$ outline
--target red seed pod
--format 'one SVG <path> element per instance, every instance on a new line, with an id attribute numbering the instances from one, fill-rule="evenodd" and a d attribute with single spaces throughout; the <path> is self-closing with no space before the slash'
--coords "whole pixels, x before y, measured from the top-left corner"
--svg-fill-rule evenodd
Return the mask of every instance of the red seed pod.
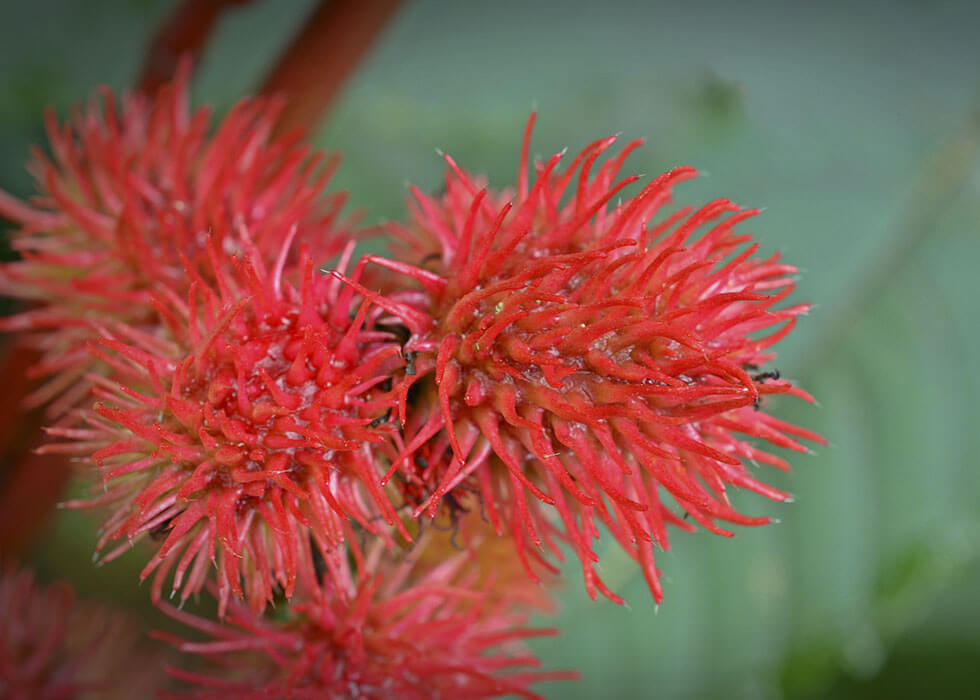
<path id="1" fill-rule="evenodd" d="M 76 599 L 72 587 L 63 581 L 41 588 L 29 571 L 5 571 L 0 576 L 0 696 L 8 700 L 33 700 L 41 698 L 81 698 L 96 697 L 108 700 L 150 696 L 166 679 L 161 667 L 164 657 L 145 646 L 137 621 L 101 605 Z"/>
<path id="2" fill-rule="evenodd" d="M 169 340 L 120 324 L 103 329 L 106 337 L 91 350 L 110 371 L 108 377 L 89 375 L 100 403 L 82 413 L 84 426 L 50 430 L 66 441 L 43 448 L 47 452 L 68 452 L 92 459 L 104 481 L 92 499 L 73 502 L 69 506 L 110 506 L 113 510 L 103 528 L 99 549 L 120 541 L 104 558 L 113 559 L 142 538 L 160 542 L 141 576 L 156 572 L 153 593 L 158 600 L 166 577 L 173 573 L 172 588 L 183 600 L 201 589 L 216 562 L 222 612 L 231 597 L 246 597 L 254 610 L 261 610 L 280 588 L 289 598 L 299 579 L 313 578 L 313 547 L 325 557 L 349 538 L 353 523 L 387 541 L 392 526 L 410 538 L 380 482 L 384 467 L 395 455 L 394 427 L 385 420 L 395 406 L 397 389 L 388 381 L 390 372 L 401 364 L 400 347 L 386 331 L 373 329 L 381 309 L 355 299 L 349 288 L 316 270 L 306 250 L 292 274 L 284 274 L 288 238 L 273 268 L 265 268 L 262 255 L 250 246 L 244 259 L 226 259 L 208 242 L 214 289 L 189 266 L 192 288 L 185 302 L 173 291 L 162 296 L 175 310 L 158 305 L 167 322 Z"/>
<path id="3" fill-rule="evenodd" d="M 61 126 L 51 112 L 46 116 L 50 156 L 36 149 L 31 166 L 39 194 L 24 203 L 0 190 L 0 216 L 20 225 L 11 235 L 11 246 L 22 255 L 19 261 L 0 264 L 0 293 L 29 302 L 27 310 L 0 320 L 0 330 L 18 332 L 43 354 L 32 372 L 48 380 L 27 401 L 32 406 L 49 404 L 49 415 L 56 418 L 83 399 L 89 386 L 79 378 L 93 366 L 85 344 L 97 336 L 95 326 L 119 322 L 150 328 L 160 320 L 151 302 L 161 284 L 186 291 L 185 260 L 202 275 L 208 268 L 206 238 L 227 256 L 243 252 L 246 237 L 270 265 L 293 228 L 314 248 L 319 261 L 337 254 L 344 245 L 347 223 L 337 220 L 346 195 L 323 195 L 337 162 L 291 138 L 275 139 L 270 135 L 281 105 L 262 98 L 242 100 L 212 133 L 210 109 L 189 110 L 186 69 L 175 83 L 164 86 L 153 98 L 129 94 L 120 101 L 106 89 Z"/>
<path id="4" fill-rule="evenodd" d="M 511 548 L 501 545 L 503 540 L 468 518 L 458 534 L 460 550 L 453 550 L 448 533 L 428 529 L 409 552 L 385 547 L 379 540 L 362 551 L 354 544 L 333 569 L 336 580 L 272 618 L 259 616 L 235 603 L 223 625 L 165 606 L 163 611 L 206 636 L 204 641 L 192 641 L 161 634 L 184 652 L 204 655 L 213 665 L 200 672 L 174 671 L 193 688 L 184 697 L 199 698 L 342 697 L 366 699 L 488 698 L 504 695 L 537 698 L 530 686 L 538 682 L 577 679 L 575 672 L 536 670 L 540 663 L 522 644 L 526 638 L 555 635 L 557 630 L 527 627 L 532 610 L 551 610 L 546 594 L 522 575 Z"/>
<path id="5" fill-rule="evenodd" d="M 756 437 L 775 446 L 806 451 L 799 438 L 820 442 L 820 436 L 777 419 L 760 410 L 770 394 L 809 395 L 784 380 L 753 373 L 773 359 L 770 347 L 789 332 L 808 305 L 781 305 L 793 289 L 795 269 L 775 256 L 758 258 L 750 236 L 736 232 L 736 226 L 756 213 L 724 199 L 662 215 L 674 184 L 695 176 L 693 168 L 675 168 L 649 182 L 634 196 L 614 205 L 611 200 L 637 177 L 615 178 L 627 154 L 640 144 L 635 142 L 592 172 L 598 158 L 615 138 L 592 142 L 565 171 L 558 171 L 561 153 L 539 167 L 531 185 L 524 174 L 533 115 L 526 134 L 516 196 L 488 191 L 448 159 L 446 194 L 436 199 L 415 190 L 412 223 L 392 226 L 402 261 L 371 257 L 362 262 L 348 282 L 403 321 L 413 335 L 405 346 L 415 373 L 402 384 L 400 416 L 417 410 L 402 458 L 392 467 L 421 479 L 409 456 L 429 440 L 446 440 L 452 456 L 448 468 L 428 471 L 430 494 L 417 510 L 431 514 L 455 488 L 480 489 L 486 510 L 507 510 L 519 542 L 542 546 L 541 532 L 554 528 L 553 517 L 582 561 L 589 593 L 618 598 L 603 586 L 593 568 L 597 522 L 604 523 L 643 570 L 656 601 L 662 598 L 652 546 L 668 547 L 665 523 L 682 521 L 661 503 L 665 494 L 689 517 L 714 533 L 730 535 L 718 522 L 757 526 L 770 520 L 736 513 L 725 492 L 728 485 L 749 489 L 779 501 L 789 496 L 755 479 L 744 462 L 758 461 L 786 469 L 786 462 L 757 445 Z M 415 279 L 417 288 L 382 297 L 358 283 L 360 270 L 371 261 Z M 409 387 L 416 381 L 431 387 L 413 392 L 422 399 L 407 407 Z"/>

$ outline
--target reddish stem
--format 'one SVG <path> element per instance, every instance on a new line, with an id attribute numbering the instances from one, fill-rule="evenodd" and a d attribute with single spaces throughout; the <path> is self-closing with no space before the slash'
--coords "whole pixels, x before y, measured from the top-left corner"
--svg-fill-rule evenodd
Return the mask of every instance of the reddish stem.
<path id="1" fill-rule="evenodd" d="M 189 56 L 195 65 L 222 12 L 229 7 L 246 4 L 252 0 L 181 0 L 173 14 L 160 28 L 151 43 L 137 83 L 137 90 L 151 95 L 162 85 L 170 81 L 175 75 L 178 63 L 182 57 Z"/>
<path id="2" fill-rule="evenodd" d="M 22 407 L 22 399 L 36 387 L 36 382 L 28 378 L 28 368 L 37 361 L 39 355 L 34 351 L 19 346 L 8 337 L 0 348 L 0 379 L 4 382 L 5 394 L 0 409 L 0 557 L 18 556 L 23 553 L 50 517 L 70 475 L 70 465 L 62 455 L 35 455 L 32 450 L 42 441 L 43 410 L 39 409 L 25 412 Z"/>
<path id="3" fill-rule="evenodd" d="M 0 405 L 0 454 L 5 457 L 19 449 L 19 445 L 27 440 L 36 442 L 33 435 L 26 437 L 23 423 L 26 417 L 21 400 L 36 388 L 36 382 L 29 377 L 28 369 L 41 358 L 37 351 L 19 345 L 13 337 L 7 335 L 0 344 L 0 379 L 3 383 L 5 399 Z M 2 484 L 5 472 L 12 464 L 5 458 L 0 464 L 0 486 Z"/>
<path id="4" fill-rule="evenodd" d="M 3 487 L 0 491 L 0 559 L 15 558 L 23 555 L 35 541 L 54 513 L 56 505 L 62 496 L 71 474 L 71 464 L 62 455 L 38 455 L 29 450 L 13 457 L 18 461 L 9 467 L 11 472 L 5 475 Z"/>
<path id="5" fill-rule="evenodd" d="M 288 99 L 277 125 L 277 132 L 284 133 L 297 129 L 305 133 L 315 127 L 336 98 L 366 52 L 400 4 L 400 0 L 322 0 L 305 25 L 289 46 L 263 84 L 261 92 L 265 94 L 283 94 Z"/>

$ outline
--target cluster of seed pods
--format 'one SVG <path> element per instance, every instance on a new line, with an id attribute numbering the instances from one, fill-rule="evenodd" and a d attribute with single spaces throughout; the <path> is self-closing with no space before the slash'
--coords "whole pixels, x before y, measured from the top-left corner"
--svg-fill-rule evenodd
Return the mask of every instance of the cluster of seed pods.
<path id="1" fill-rule="evenodd" d="M 492 189 L 447 158 L 445 193 L 435 197 L 414 189 L 406 221 L 389 226 L 389 254 L 357 258 L 357 221 L 340 217 L 345 196 L 324 192 L 337 163 L 294 139 L 271 136 L 278 104 L 261 99 L 242 101 L 212 133 L 210 112 L 188 108 L 185 80 L 179 79 L 152 98 L 102 95 L 63 126 L 49 118 L 50 157 L 38 151 L 33 164 L 39 195 L 24 203 L 0 192 L 0 214 L 19 225 L 11 239 L 22 260 L 0 267 L 0 289 L 28 305 L 0 323 L 38 348 L 44 382 L 30 401 L 48 406 L 53 440 L 42 450 L 71 455 L 95 486 L 92 497 L 69 503 L 105 514 L 98 547 L 104 562 L 135 548 L 146 554 L 154 601 L 215 641 L 177 645 L 213 655 L 250 655 L 249 672 L 231 679 L 181 671 L 203 696 L 229 691 L 351 694 L 357 697 L 530 694 L 529 684 L 553 677 L 530 669 L 535 660 L 519 649 L 530 611 L 544 608 L 565 547 L 580 559 L 587 591 L 621 600 L 599 577 L 594 542 L 607 530 L 636 561 L 658 603 L 663 595 L 653 551 L 668 548 L 668 526 L 730 534 L 729 526 L 769 522 L 736 512 L 727 495 L 732 486 L 784 501 L 788 495 L 759 481 L 749 468 L 756 463 L 788 468 L 771 447 L 802 451 L 820 437 L 768 414 L 769 395 L 810 396 L 769 369 L 773 346 L 809 307 L 787 304 L 796 270 L 776 257 L 760 258 L 750 236 L 736 229 L 756 212 L 719 199 L 696 209 L 674 207 L 673 187 L 697 173 L 678 167 L 622 195 L 639 178 L 619 176 L 636 141 L 609 158 L 614 138 L 595 140 L 566 166 L 561 154 L 534 166 L 528 162 L 533 115 L 525 134 L 515 190 Z M 209 621 L 168 606 L 208 589 L 218 597 L 220 621 Z M 279 600 L 292 600 L 285 618 L 267 612 Z"/>

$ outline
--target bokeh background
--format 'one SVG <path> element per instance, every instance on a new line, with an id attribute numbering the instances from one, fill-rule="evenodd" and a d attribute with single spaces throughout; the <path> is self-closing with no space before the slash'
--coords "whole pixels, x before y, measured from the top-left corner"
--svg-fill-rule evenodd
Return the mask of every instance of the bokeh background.
<path id="1" fill-rule="evenodd" d="M 630 161 L 635 172 L 653 175 L 677 164 L 693 164 L 707 175 L 678 189 L 677 200 L 695 204 L 722 195 L 767 210 L 744 228 L 804 269 L 796 299 L 817 305 L 782 347 L 777 367 L 817 396 L 819 408 L 784 398 L 773 411 L 825 434 L 832 446 L 793 459 L 793 473 L 765 475 L 797 496 L 793 504 L 774 504 L 752 494 L 739 494 L 740 510 L 781 518 L 781 525 L 741 530 L 732 542 L 703 532 L 673 535 L 673 551 L 658 556 L 667 598 L 657 610 L 638 571 L 614 546 L 599 545 L 607 581 L 630 602 L 626 608 L 586 598 L 573 561 L 561 599 L 560 637 L 535 644 L 547 667 L 581 669 L 583 681 L 542 688 L 552 698 L 889 698 L 962 693 L 980 684 L 980 432 L 978 428 L 980 255 L 980 6 L 972 2 L 624 2 L 504 0 L 489 2 L 415 0 L 400 10 L 316 137 L 317 144 L 346 153 L 337 181 L 372 222 L 401 216 L 407 181 L 435 190 L 442 175 L 438 147 L 501 186 L 514 181 L 522 124 L 535 105 L 540 114 L 532 151 L 542 156 L 615 132 L 649 141 Z M 151 33 L 173 4 L 171 0 L 40 0 L 0 3 L 0 187 L 22 196 L 32 189 L 23 167 L 30 143 L 42 141 L 40 114 L 49 105 L 62 114 L 100 82 L 122 89 L 133 82 Z M 195 98 L 225 109 L 254 86 L 313 5 L 309 0 L 258 0 L 224 18 L 195 85 Z M 61 513 L 37 542 L 30 559 L 44 578 L 72 577 L 86 594 L 139 608 L 149 593 L 132 585 L 139 563 L 126 558 L 102 569 L 91 568 L 93 522 L 81 513 Z"/>

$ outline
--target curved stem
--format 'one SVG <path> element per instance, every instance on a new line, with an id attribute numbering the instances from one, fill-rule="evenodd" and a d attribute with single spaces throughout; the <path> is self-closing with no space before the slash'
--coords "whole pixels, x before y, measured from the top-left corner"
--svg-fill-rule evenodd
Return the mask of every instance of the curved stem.
<path id="1" fill-rule="evenodd" d="M 394 14 L 401 0 L 322 0 L 267 77 L 260 90 L 264 94 L 283 94 L 286 98 L 286 104 L 277 125 L 277 132 L 283 133 L 298 129 L 305 133 L 313 130 L 327 111 L 374 41 Z"/>
<path id="2" fill-rule="evenodd" d="M 5 388 L 4 401 L 0 406 L 0 557 L 17 557 L 25 552 L 49 518 L 67 483 L 71 470 L 69 462 L 61 455 L 37 455 L 32 452 L 42 440 L 43 410 L 24 411 L 21 403 L 23 398 L 35 388 L 36 382 L 29 378 L 28 368 L 38 360 L 37 352 L 17 345 L 14 339 L 6 337 L 0 346 L 0 376 Z"/>
<path id="3" fill-rule="evenodd" d="M 222 12 L 229 7 L 246 4 L 252 0 L 180 0 L 174 12 L 158 30 L 151 43 L 136 84 L 137 89 L 141 92 L 151 94 L 174 77 L 180 59 L 187 55 L 196 64 Z"/>

